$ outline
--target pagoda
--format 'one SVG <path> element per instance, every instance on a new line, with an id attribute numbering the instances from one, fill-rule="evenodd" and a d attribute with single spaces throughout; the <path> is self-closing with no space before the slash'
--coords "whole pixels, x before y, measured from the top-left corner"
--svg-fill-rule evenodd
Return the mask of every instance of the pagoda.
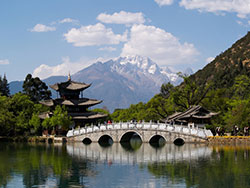
<path id="1" fill-rule="evenodd" d="M 88 111 L 88 108 L 95 105 L 99 104 L 103 101 L 99 100 L 86 98 L 80 98 L 80 93 L 82 97 L 82 94 L 83 90 L 84 90 L 91 86 L 91 84 L 87 84 L 79 82 L 72 81 L 70 76 L 69 74 L 67 82 L 66 80 L 66 82 L 57 83 L 49 86 L 56 91 L 60 96 L 60 98 L 46 100 L 40 101 L 40 103 L 49 107 L 51 108 L 49 109 L 53 109 L 58 105 L 65 105 L 66 108 L 68 112 L 68 115 L 71 116 L 74 123 L 74 126 L 83 126 L 87 123 L 93 123 L 97 121 L 99 119 L 104 118 L 108 115 L 104 114 L 101 114 L 96 112 Z M 44 119 L 53 115 L 50 111 L 46 113 L 42 114 L 40 114 L 39 118 Z"/>

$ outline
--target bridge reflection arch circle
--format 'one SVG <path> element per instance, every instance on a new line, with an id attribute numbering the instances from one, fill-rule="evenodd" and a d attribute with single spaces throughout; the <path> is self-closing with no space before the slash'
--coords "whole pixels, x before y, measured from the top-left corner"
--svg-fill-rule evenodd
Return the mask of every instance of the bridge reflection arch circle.
<path id="1" fill-rule="evenodd" d="M 181 137 L 176 137 L 178 138 L 175 138 L 173 143 L 178 146 L 184 145 L 185 143 L 185 139 Z"/>
<path id="2" fill-rule="evenodd" d="M 167 140 L 164 135 L 157 133 L 159 134 L 156 134 L 152 135 L 149 139 L 149 143 L 155 145 L 155 144 L 164 145 L 167 141 Z"/>
<path id="3" fill-rule="evenodd" d="M 141 141 L 143 142 L 144 141 L 141 135 L 138 131 L 134 130 L 127 130 L 129 131 L 125 131 L 124 134 L 123 132 L 119 139 L 119 142 L 129 142 L 132 137 L 136 135 L 138 135 Z"/>
<path id="4" fill-rule="evenodd" d="M 92 143 L 92 141 L 89 137 L 85 137 L 82 141 L 83 143 L 87 145 Z"/>
<path id="5" fill-rule="evenodd" d="M 107 134 L 105 134 L 101 136 L 98 138 L 98 143 L 101 145 L 112 145 L 114 141 L 114 140 L 111 135 Z"/>

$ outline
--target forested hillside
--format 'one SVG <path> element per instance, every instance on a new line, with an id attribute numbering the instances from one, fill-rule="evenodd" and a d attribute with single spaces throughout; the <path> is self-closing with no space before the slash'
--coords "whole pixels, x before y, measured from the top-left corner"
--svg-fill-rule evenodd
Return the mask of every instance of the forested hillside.
<path id="1" fill-rule="evenodd" d="M 235 78 L 239 75 L 245 75 L 250 76 L 250 32 L 248 32 L 247 35 L 242 38 L 232 45 L 232 47 L 228 49 L 224 52 L 219 55 L 210 63 L 201 70 L 200 70 L 191 76 L 191 79 L 196 79 L 194 80 L 198 83 L 196 84 L 202 84 L 210 82 L 213 82 L 214 86 L 214 88 L 225 88 L 230 87 L 233 85 Z"/>

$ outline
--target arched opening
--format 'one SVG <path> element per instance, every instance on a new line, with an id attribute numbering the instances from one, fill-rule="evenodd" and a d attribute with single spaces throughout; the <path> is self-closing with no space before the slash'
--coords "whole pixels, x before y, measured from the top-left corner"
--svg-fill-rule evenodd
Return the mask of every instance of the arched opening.
<path id="1" fill-rule="evenodd" d="M 174 140 L 174 144 L 178 146 L 180 146 L 184 144 L 185 142 L 182 138 L 178 138 Z"/>
<path id="2" fill-rule="evenodd" d="M 87 145 L 91 144 L 92 142 L 90 138 L 84 138 L 82 142 Z"/>
<path id="3" fill-rule="evenodd" d="M 139 149 L 142 144 L 142 140 L 140 136 L 137 133 L 133 132 L 128 132 L 126 133 L 121 137 L 120 142 L 123 148 L 129 151 L 134 151 Z"/>
<path id="4" fill-rule="evenodd" d="M 113 143 L 113 139 L 108 135 L 104 135 L 100 137 L 98 141 L 99 144 L 104 147 L 111 146 Z"/>
<path id="5" fill-rule="evenodd" d="M 166 141 L 164 137 L 160 135 L 156 135 L 152 137 L 149 142 L 151 146 L 156 147 L 161 147 L 165 145 Z"/>
<path id="6" fill-rule="evenodd" d="M 48 138 L 48 140 L 47 140 L 49 144 L 53 143 L 53 139 L 52 138 Z"/>

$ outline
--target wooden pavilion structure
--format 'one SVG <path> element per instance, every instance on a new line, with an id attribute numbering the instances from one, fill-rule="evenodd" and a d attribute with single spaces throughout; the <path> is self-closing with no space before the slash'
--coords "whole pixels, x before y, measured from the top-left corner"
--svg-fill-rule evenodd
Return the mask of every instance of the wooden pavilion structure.
<path id="1" fill-rule="evenodd" d="M 96 113 L 98 112 L 89 111 L 88 108 L 95 105 L 99 104 L 103 101 L 99 100 L 86 98 L 80 98 L 80 93 L 82 97 L 82 92 L 86 89 L 92 85 L 79 82 L 72 81 L 70 76 L 69 74 L 68 80 L 65 82 L 57 83 L 53 85 L 50 85 L 51 88 L 58 92 L 60 96 L 59 98 L 40 101 L 40 103 L 49 107 L 50 107 L 51 111 L 56 108 L 55 107 L 55 106 L 60 105 L 65 105 L 66 108 L 68 112 L 68 115 L 71 116 L 74 123 L 74 126 L 85 126 L 86 123 L 94 123 L 98 120 L 107 116 L 106 114 Z M 39 118 L 44 119 L 53 115 L 52 112 L 48 112 L 46 113 L 40 114 Z"/>
<path id="2" fill-rule="evenodd" d="M 177 112 L 167 117 L 166 119 L 162 120 L 163 121 L 167 123 L 174 124 L 178 124 L 190 126 L 197 126 L 201 128 L 205 127 L 206 124 L 210 124 L 211 122 L 211 118 L 219 113 L 212 112 L 208 110 L 201 106 L 197 105 L 196 106 L 192 106 L 184 112 Z"/>

